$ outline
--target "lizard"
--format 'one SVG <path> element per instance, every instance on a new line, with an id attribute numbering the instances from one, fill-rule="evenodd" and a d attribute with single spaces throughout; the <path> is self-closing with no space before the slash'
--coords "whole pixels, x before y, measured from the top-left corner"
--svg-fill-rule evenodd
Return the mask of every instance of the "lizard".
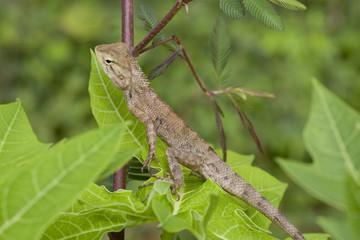
<path id="1" fill-rule="evenodd" d="M 99 45 L 95 47 L 95 53 L 100 65 L 113 84 L 123 92 L 130 113 L 146 126 L 147 141 L 149 148 L 149 152 L 147 157 L 143 164 L 143 170 L 147 165 L 150 170 L 150 164 L 153 158 L 158 159 L 156 155 L 156 137 L 158 136 L 166 143 L 168 147 L 165 152 L 168 160 L 169 167 L 172 177 L 171 189 L 173 194 L 177 194 L 176 190 L 179 189 L 183 181 L 183 177 L 180 165 L 182 164 L 206 179 L 211 179 L 217 183 L 222 189 L 239 198 L 256 209 L 281 228 L 294 240 L 305 240 L 305 238 L 295 226 L 269 201 L 248 182 L 229 167 L 214 150 L 173 111 L 171 107 L 160 98 L 150 86 L 146 76 L 143 72 L 136 59 L 131 54 L 131 49 L 123 42 Z"/>

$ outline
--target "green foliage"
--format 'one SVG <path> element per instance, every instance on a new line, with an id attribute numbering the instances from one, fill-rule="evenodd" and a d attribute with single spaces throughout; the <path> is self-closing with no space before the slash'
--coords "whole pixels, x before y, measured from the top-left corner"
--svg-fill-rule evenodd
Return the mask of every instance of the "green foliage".
<path id="1" fill-rule="evenodd" d="M 358 239 L 360 235 L 358 227 L 360 216 L 360 153 L 359 149 L 360 139 L 360 115 L 322 86 L 316 81 L 314 81 L 314 87 L 312 105 L 310 115 L 304 133 L 304 141 L 306 148 L 315 161 L 312 165 L 286 161 L 279 159 L 280 165 L 291 178 L 311 194 L 321 200 L 343 211 L 347 216 L 347 228 L 350 233 L 351 237 L 346 239 Z M 325 220 L 319 222 L 324 224 L 324 229 L 330 229 L 330 225 L 337 225 L 331 220 Z M 334 228 L 329 232 L 334 232 L 334 236 L 343 236 L 343 231 L 339 228 Z"/>
<path id="2" fill-rule="evenodd" d="M 274 9 L 269 2 L 269 1 L 278 5 L 285 8 L 293 10 L 304 10 L 307 8 L 303 4 L 295 0 L 234 0 L 220 0 L 219 4 L 219 8 L 223 11 L 225 15 L 235 19 L 239 19 L 245 15 L 244 6 L 250 14 L 270 28 L 274 30 L 281 31 L 284 29 L 284 25 L 278 13 Z"/>
<path id="3" fill-rule="evenodd" d="M 69 233 L 62 231 L 58 232 L 59 236 L 75 234 L 82 237 L 99 236 L 106 231 L 118 231 L 125 227 L 133 226 L 148 222 L 158 221 L 166 233 L 164 237 L 183 230 L 188 230 L 198 239 L 218 239 L 220 235 L 222 239 L 275 239 L 268 235 L 268 228 L 271 222 L 260 213 L 237 198 L 223 191 L 216 183 L 209 179 L 205 181 L 190 174 L 190 170 L 183 167 L 184 182 L 178 192 L 182 197 L 180 201 L 176 201 L 176 196 L 171 194 L 170 183 L 158 181 L 153 185 L 138 190 L 135 197 L 123 204 L 119 202 L 122 194 L 126 194 L 126 198 L 130 198 L 129 191 L 122 191 L 114 193 L 115 197 L 98 197 L 99 193 L 92 194 L 90 198 L 79 203 L 88 201 L 90 206 L 89 211 L 101 211 L 97 218 L 98 222 L 90 225 L 83 233 L 79 232 L 79 226 L 84 215 L 79 218 L 72 213 L 78 206 L 73 206 L 70 212 L 63 214 L 50 232 L 56 232 L 60 228 L 72 229 Z M 277 206 L 287 186 L 259 169 L 251 166 L 254 157 L 242 155 L 229 151 L 227 164 L 235 171 L 247 180 L 275 205 Z M 101 85 L 97 81 L 101 81 L 103 86 L 107 86 L 111 83 L 96 62 L 96 58 L 92 52 L 92 67 L 89 87 Z M 163 176 L 165 172 L 169 172 L 165 152 L 166 147 L 161 141 L 157 141 L 157 153 L 160 161 L 160 165 L 154 164 L 160 171 L 158 175 Z M 96 110 L 100 112 L 108 111 L 107 102 L 118 101 L 119 96 L 123 97 L 121 91 L 113 91 L 106 97 L 98 98 L 105 104 L 98 104 Z M 148 153 L 147 148 L 143 146 L 140 160 L 146 159 Z M 139 123 L 134 126 L 124 130 L 129 132 L 141 127 Z M 142 199 L 150 193 L 145 205 L 141 205 L 139 199 Z M 106 199 L 106 209 L 97 206 L 103 203 L 98 199 Z M 104 118 L 101 123 L 107 125 L 107 119 L 111 125 L 112 118 Z M 128 116 L 128 112 L 121 110 L 117 114 Z M 233 230 L 228 232 L 230 223 Z M 120 216 L 114 217 L 118 211 Z M 81 208 L 75 211 L 82 212 Z M 134 206 L 129 204 L 135 202 Z M 121 210 L 111 210 L 121 208 Z"/>
<path id="4" fill-rule="evenodd" d="M 330 236 L 327 234 L 305 234 L 304 237 L 305 235 L 306 239 L 317 240 L 327 240 Z M 284 240 L 289 240 L 293 239 L 289 237 Z"/>
<path id="5" fill-rule="evenodd" d="M 278 5 L 291 10 L 306 10 L 306 6 L 300 2 L 299 2 L 295 0 L 269 0 L 272 2 Z"/>
<path id="6" fill-rule="evenodd" d="M 73 239 L 75 235 L 77 239 L 100 239 L 104 233 L 112 231 L 119 231 L 126 227 L 131 227 L 148 222 L 155 221 L 155 217 L 151 210 L 149 204 L 145 205 L 128 190 L 120 190 L 116 192 L 110 192 L 104 188 L 100 187 L 95 184 L 91 184 L 87 190 L 83 192 L 79 198 L 73 204 L 69 210 L 58 215 L 57 219 L 53 223 L 45 232 L 41 239 L 43 240 L 66 239 Z"/>
<path id="7" fill-rule="evenodd" d="M 360 84 L 358 67 L 360 63 L 359 29 L 360 25 L 360 4 L 348 1 L 314 1 L 303 1 L 309 7 L 305 13 L 279 10 L 287 26 L 285 32 L 270 31 L 260 23 L 246 17 L 239 21 L 227 20 L 228 30 L 232 38 L 232 58 L 227 67 L 236 78 L 231 79 L 231 84 L 274 93 L 277 98 L 270 100 L 249 97 L 244 109 L 248 112 L 258 132 L 266 153 L 256 158 L 258 163 L 270 172 L 279 173 L 278 166 L 272 162 L 273 155 L 309 161 L 299 137 L 309 107 L 309 80 L 313 75 L 323 80 L 328 88 L 351 104 L 358 110 L 360 101 Z M 0 10 L 0 103 L 12 102 L 17 96 L 21 99 L 36 135 L 43 142 L 54 142 L 95 127 L 96 123 L 91 114 L 87 89 L 89 49 L 98 44 L 120 41 L 121 35 L 120 4 L 116 1 L 108 1 L 106 5 L 98 1 L 53 1 L 40 0 L 36 1 L 5 1 Z M 159 95 L 206 140 L 218 146 L 218 135 L 212 112 L 183 62 L 179 61 L 167 71 L 166 75 L 151 83 Z M 167 32 L 174 33 L 181 38 L 198 72 L 204 79 L 211 78 L 212 63 L 208 44 L 211 31 L 218 14 L 218 1 L 193 1 L 189 6 L 189 14 L 182 10 L 166 28 Z M 327 216 L 330 210 L 300 190 L 290 188 L 281 210 L 303 231 L 321 231 L 312 221 L 320 209 Z M 223 119 L 229 148 L 244 153 L 256 153 L 255 146 L 232 111 L 231 105 L 219 102 L 227 117 Z M 160 48 L 139 58 L 145 71 L 161 62 L 169 53 Z M 149 5 L 157 17 L 162 17 L 175 2 L 158 0 Z M 344 229 L 340 236 L 347 240 L 346 220 L 337 218 L 337 223 L 325 230 Z M 135 19 L 135 44 L 147 33 Z M 78 22 L 79 11 L 87 12 Z M 135 8 L 142 1 L 134 1 Z M 24 21 L 23 9 L 28 13 Z M 280 237 L 280 230 L 274 232 Z M 139 230 L 126 229 L 130 232 Z M 143 0 L 147 5 L 151 2 Z"/>
<path id="8" fill-rule="evenodd" d="M 0 106 L 0 115 L 2 120 L 0 126 L 1 137 L 0 162 L 2 171 L 8 173 L 0 175 L 0 213 L 0 239 L 24 239 L 30 236 L 34 239 L 39 239 L 44 230 L 60 211 L 67 209 L 80 193 L 88 187 L 91 181 L 97 180 L 100 175 L 113 158 L 118 150 L 124 126 L 120 125 L 91 131 L 58 143 L 50 148 L 44 149 L 48 145 L 39 143 L 33 133 L 21 105 L 20 101 Z M 25 153 L 24 148 L 34 146 L 30 154 Z M 131 156 L 123 156 L 123 163 Z"/>
<path id="9" fill-rule="evenodd" d="M 346 211 L 347 217 L 347 221 L 352 239 L 358 239 L 360 236 L 359 222 L 360 220 L 360 184 L 358 180 L 357 179 L 356 181 L 354 176 L 348 176 L 346 183 L 346 199 L 347 207 Z M 359 172 L 358 169 L 357 172 Z"/>
<path id="10" fill-rule="evenodd" d="M 138 18 L 144 22 L 146 32 L 147 31 L 149 31 L 156 27 L 156 26 L 158 23 L 158 21 L 156 17 L 150 8 L 143 4 L 141 4 L 138 8 L 137 14 Z"/>
<path id="11" fill-rule="evenodd" d="M 318 224 L 322 227 L 324 231 L 330 234 L 333 239 L 337 239 L 339 240 L 344 239 L 349 240 L 347 239 L 351 239 L 351 234 L 349 228 L 349 227 L 344 219 L 337 217 L 338 218 L 330 217 L 320 217 L 318 220 Z"/>
<path id="12" fill-rule="evenodd" d="M 154 69 L 153 68 L 149 74 L 148 79 L 151 80 L 156 78 L 165 72 L 167 69 L 180 53 L 181 49 L 177 49 L 179 50 L 174 51 L 171 55 L 156 67 Z"/>
<path id="13" fill-rule="evenodd" d="M 211 37 L 211 53 L 213 66 L 215 71 L 215 75 L 216 79 L 219 84 L 221 87 L 226 79 L 226 78 L 223 73 L 223 71 L 228 61 L 231 50 L 231 45 L 229 36 L 226 27 L 224 20 L 222 18 L 218 18 L 218 19 L 213 29 L 213 31 Z"/>
<path id="14" fill-rule="evenodd" d="M 238 0 L 220 0 L 219 3 L 219 7 L 224 13 L 226 15 L 229 17 L 236 19 L 239 19 L 245 15 L 245 12 L 243 7 L 242 6 L 240 1 Z"/>
<path id="15" fill-rule="evenodd" d="M 9 169 L 28 162 L 28 159 L 45 150 L 51 145 L 48 144 L 40 143 L 37 139 L 35 134 L 34 134 L 23 109 L 23 108 L 19 99 L 15 103 L 0 105 L 0 117 L 1 121 L 0 136 L 1 141 L 0 148 L 0 176 L 7 174 Z"/>
<path id="16" fill-rule="evenodd" d="M 267 26 L 274 30 L 280 31 L 284 30 L 284 25 L 281 18 L 275 10 L 268 1 L 269 0 L 243 0 L 244 5 L 251 15 L 252 15 Z"/>

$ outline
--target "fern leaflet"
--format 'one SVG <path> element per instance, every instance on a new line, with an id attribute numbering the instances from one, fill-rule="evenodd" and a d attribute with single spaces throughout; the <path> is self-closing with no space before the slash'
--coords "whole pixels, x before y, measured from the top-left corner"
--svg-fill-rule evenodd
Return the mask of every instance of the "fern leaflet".
<path id="1" fill-rule="evenodd" d="M 224 12 L 224 14 L 231 18 L 235 19 L 239 19 L 245 15 L 245 12 L 243 7 L 240 1 L 238 0 L 220 0 L 219 4 L 219 8 Z"/>
<path id="2" fill-rule="evenodd" d="M 226 30 L 226 26 L 224 20 L 220 17 L 219 17 L 214 27 L 213 32 L 211 36 L 211 46 L 212 60 L 215 71 L 216 78 L 220 85 L 221 86 L 225 79 L 225 75 L 224 77 L 223 71 L 227 63 L 231 50 L 231 46 L 230 39 Z"/>
<path id="3" fill-rule="evenodd" d="M 280 31 L 284 30 L 284 25 L 281 18 L 277 13 L 275 10 L 267 0 L 243 0 L 245 7 L 249 12 L 252 15 L 267 26 L 275 30 Z"/>
<path id="4" fill-rule="evenodd" d="M 269 0 L 272 2 L 282 7 L 292 10 L 306 10 L 306 6 L 300 2 L 299 2 L 295 0 Z"/>

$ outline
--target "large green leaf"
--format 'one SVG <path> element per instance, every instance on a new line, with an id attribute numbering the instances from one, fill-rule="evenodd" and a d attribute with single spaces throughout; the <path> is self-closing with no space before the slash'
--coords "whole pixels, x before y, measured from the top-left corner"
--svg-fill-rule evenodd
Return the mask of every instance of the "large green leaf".
<path id="1" fill-rule="evenodd" d="M 318 221 L 317 221 L 320 226 L 321 226 L 323 230 L 331 235 L 332 239 L 341 240 L 347 240 L 351 239 L 351 234 L 348 226 L 346 221 L 344 221 L 344 219 L 337 217 L 338 218 L 330 217 L 320 217 Z"/>
<path id="2" fill-rule="evenodd" d="M 144 204 L 133 195 L 132 191 L 126 190 L 120 190 L 117 192 L 110 192 L 105 189 L 93 183 L 78 199 L 67 212 L 61 213 L 51 226 L 47 229 L 42 237 L 43 240 L 68 239 L 82 239 L 86 240 L 95 239 L 100 239 L 104 233 L 114 231 L 120 231 L 125 227 L 130 227 L 142 224 L 148 222 L 155 222 L 156 219 L 149 206 Z M 163 182 L 158 183 L 166 186 L 162 189 L 166 190 L 167 184 Z"/>
<path id="3" fill-rule="evenodd" d="M 270 221 L 256 210 L 240 200 L 223 191 L 216 183 L 211 180 L 202 180 L 190 174 L 189 170 L 184 168 L 184 183 L 178 191 L 182 197 L 180 201 L 175 201 L 175 196 L 170 197 L 170 189 L 167 196 L 154 198 L 152 207 L 155 214 L 159 220 L 162 227 L 168 232 L 177 232 L 186 229 L 199 239 L 274 239 L 266 233 Z M 250 165 L 252 157 L 239 155 L 233 152 L 229 151 L 227 163 L 238 173 L 250 182 L 254 186 L 275 205 L 278 205 L 286 188 L 286 184 L 280 182 L 271 176 L 261 170 Z M 139 198 L 142 198 L 150 192 L 150 200 L 154 191 L 150 191 L 151 187 L 138 190 Z M 214 194 L 220 198 L 217 200 L 210 200 Z M 209 208 L 210 201 L 213 207 L 217 203 L 215 208 Z"/>
<path id="4" fill-rule="evenodd" d="M 279 160 L 280 165 L 289 176 L 312 195 L 329 204 L 342 209 L 346 209 L 345 193 L 346 177 L 348 172 L 357 184 L 360 180 L 359 176 L 360 162 L 360 115 L 352 109 L 341 100 L 326 89 L 318 82 L 314 81 L 313 101 L 312 102 L 311 111 L 304 133 L 304 141 L 306 148 L 314 160 L 314 164 L 308 164 Z"/>
<path id="5" fill-rule="evenodd" d="M 275 239 L 266 233 L 270 222 L 267 218 L 245 203 L 223 191 L 213 180 L 202 180 L 190 174 L 189 170 L 184 168 L 185 181 L 179 192 L 182 196 L 180 201 L 177 201 L 175 196 L 171 194 L 170 182 L 158 181 L 151 187 L 142 188 L 134 195 L 131 191 L 123 190 L 116 192 L 110 192 L 94 184 L 90 186 L 72 206 L 68 211 L 61 214 L 45 232 L 41 239 L 47 240 L 64 239 L 100 239 L 105 232 L 119 231 L 126 227 L 130 227 L 149 222 L 159 222 L 161 227 L 170 235 L 185 229 L 189 231 L 199 239 Z M 252 161 L 252 156 L 244 156 L 230 152 L 228 161 L 234 170 L 242 175 L 273 203 L 277 206 L 279 203 L 286 186 L 261 170 L 250 165 Z M 150 191 L 149 196 L 145 203 L 140 202 Z M 311 236 L 307 239 L 326 239 Z"/>
<path id="6" fill-rule="evenodd" d="M 244 5 L 251 15 L 252 15 L 267 26 L 275 30 L 280 31 L 284 30 L 284 25 L 281 18 L 275 10 L 268 1 L 269 0 L 243 0 Z"/>
<path id="7" fill-rule="evenodd" d="M 40 143 L 37 138 L 32 129 L 21 104 L 22 101 L 18 100 L 13 103 L 0 105 L 0 178 L 4 177 L 10 168 L 16 168 L 16 166 L 21 165 L 33 156 L 49 147 L 49 144 Z"/>
<path id="8" fill-rule="evenodd" d="M 59 143 L 46 151 L 42 151 L 36 155 L 29 158 L 27 163 L 17 167 L 11 173 L 6 179 L 0 182 L 0 239 L 26 239 L 30 237 L 37 240 L 41 235 L 42 231 L 59 212 L 68 208 L 72 202 L 90 183 L 97 178 L 112 159 L 119 148 L 123 125 L 110 127 L 91 131 L 81 135 Z"/>
<path id="9" fill-rule="evenodd" d="M 91 70 L 89 84 L 89 89 L 91 104 L 91 108 L 94 116 L 97 122 L 100 127 L 112 125 L 129 121 L 132 123 L 125 126 L 125 134 L 121 146 L 122 150 L 130 149 L 133 150 L 136 148 L 143 150 L 143 143 L 146 138 L 146 130 L 145 125 L 136 119 L 128 110 L 124 96 L 121 90 L 115 87 L 106 75 L 99 64 L 95 54 L 91 49 Z"/>

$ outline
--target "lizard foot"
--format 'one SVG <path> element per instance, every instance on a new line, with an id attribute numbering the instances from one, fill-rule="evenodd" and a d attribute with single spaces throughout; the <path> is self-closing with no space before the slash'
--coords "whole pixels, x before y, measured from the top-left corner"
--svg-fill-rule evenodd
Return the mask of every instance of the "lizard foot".
<path id="1" fill-rule="evenodd" d="M 147 164 L 148 168 L 148 172 L 150 172 L 150 168 L 151 162 L 153 157 L 155 157 L 155 158 L 159 164 L 159 160 L 155 151 L 155 150 L 153 151 L 149 151 L 149 153 L 146 160 L 143 163 L 143 167 L 142 165 L 141 171 L 143 174 L 143 171 Z"/>
<path id="2" fill-rule="evenodd" d="M 169 173 L 165 173 L 165 177 L 161 177 L 157 175 L 152 175 L 152 177 L 158 178 L 153 181 L 147 183 L 139 186 L 139 188 L 147 187 L 148 186 L 153 185 L 156 181 L 160 180 L 167 181 L 173 184 L 171 186 L 172 190 L 172 194 L 175 194 L 177 197 L 179 202 L 180 198 L 180 196 L 176 189 L 172 187 L 174 184 L 174 180 L 171 179 Z M 146 195 L 146 197 L 141 201 L 143 202 L 149 197 L 150 193 Z"/>

